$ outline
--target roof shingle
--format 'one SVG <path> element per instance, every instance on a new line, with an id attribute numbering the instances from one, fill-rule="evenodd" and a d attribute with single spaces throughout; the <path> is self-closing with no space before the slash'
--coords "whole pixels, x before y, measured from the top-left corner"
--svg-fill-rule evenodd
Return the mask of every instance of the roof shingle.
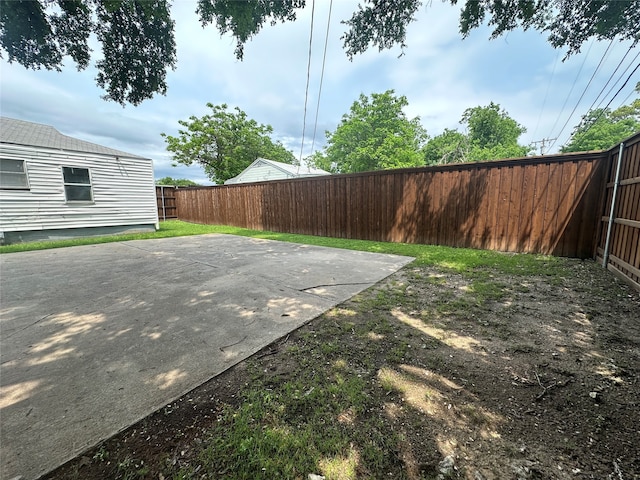
<path id="1" fill-rule="evenodd" d="M 0 117 L 0 142 L 4 143 L 31 146 L 88 153 L 92 153 L 133 158 L 145 158 L 133 154 L 113 149 L 89 142 L 73 138 L 62 134 L 52 126 L 4 117 Z"/>

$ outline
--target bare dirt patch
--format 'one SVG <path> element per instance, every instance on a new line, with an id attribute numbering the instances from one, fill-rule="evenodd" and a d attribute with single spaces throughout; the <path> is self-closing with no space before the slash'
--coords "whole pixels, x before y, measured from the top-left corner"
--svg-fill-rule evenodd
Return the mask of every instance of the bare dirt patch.
<path id="1" fill-rule="evenodd" d="M 461 273 L 429 266 L 409 266 L 364 293 L 343 304 L 48 475 L 47 479 L 80 478 L 302 478 L 314 473 L 328 478 L 597 479 L 640 479 L 640 295 L 591 261 L 563 260 L 553 274 L 515 275 L 488 269 Z M 267 462 L 242 470 L 229 459 L 229 445 L 218 451 L 218 440 L 236 436 L 239 413 L 246 405 L 268 397 L 268 413 L 254 416 L 251 437 L 276 431 L 293 438 L 304 423 L 325 443 L 309 439 L 308 465 L 295 460 L 286 475 Z M 357 380 L 357 392 L 342 395 L 340 388 L 350 393 L 349 379 Z M 337 455 L 325 453 L 329 435 Z M 289 461 L 285 453 L 275 464 Z M 322 412 L 315 420 L 311 410 Z"/>

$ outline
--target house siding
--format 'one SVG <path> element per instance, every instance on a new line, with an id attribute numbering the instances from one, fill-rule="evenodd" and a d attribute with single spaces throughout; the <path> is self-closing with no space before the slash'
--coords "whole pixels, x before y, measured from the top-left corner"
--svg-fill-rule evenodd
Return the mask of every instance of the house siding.
<path id="1" fill-rule="evenodd" d="M 237 183 L 245 183 L 293 178 L 294 176 L 286 173 L 274 167 L 264 163 L 260 163 L 245 171 L 244 173 L 237 177 Z"/>
<path id="2" fill-rule="evenodd" d="M 148 159 L 120 157 L 91 153 L 83 153 L 7 144 L 0 144 L 0 153 L 1 158 L 25 160 L 29 185 L 29 190 L 0 189 L 0 232 L 11 232 L 139 225 L 157 226 L 158 222 L 152 161 Z M 66 203 L 61 166 L 88 168 L 90 172 L 93 196 L 93 203 Z"/>

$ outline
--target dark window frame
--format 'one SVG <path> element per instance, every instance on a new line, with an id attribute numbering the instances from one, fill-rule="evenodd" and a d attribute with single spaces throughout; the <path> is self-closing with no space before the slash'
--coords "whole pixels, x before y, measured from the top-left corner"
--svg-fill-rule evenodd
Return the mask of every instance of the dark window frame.
<path id="1" fill-rule="evenodd" d="M 23 159 L 8 158 L 4 157 L 0 159 L 0 189 L 5 190 L 30 190 L 29 176 L 28 174 L 27 161 Z M 24 185 L 5 185 L 2 180 L 7 178 L 7 175 L 15 177 L 24 176 Z M 3 169 L 2 162 L 21 162 L 21 171 L 17 171 L 9 169 Z"/>
<path id="2" fill-rule="evenodd" d="M 93 190 L 93 185 L 90 168 L 86 167 L 61 166 L 64 189 L 66 203 L 72 203 L 76 204 L 81 203 L 87 204 L 94 203 Z M 87 181 L 80 181 L 71 177 L 78 174 L 73 171 L 86 171 Z M 89 198 L 69 198 L 76 196 L 70 192 L 88 191 L 89 193 Z"/>

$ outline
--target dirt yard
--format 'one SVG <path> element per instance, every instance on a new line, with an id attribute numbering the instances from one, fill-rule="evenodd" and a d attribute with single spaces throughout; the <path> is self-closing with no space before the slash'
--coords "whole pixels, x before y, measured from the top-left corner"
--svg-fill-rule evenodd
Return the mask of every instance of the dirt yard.
<path id="1" fill-rule="evenodd" d="M 322 316 L 125 431 L 50 474 L 47 479 L 150 478 L 306 478 L 511 479 L 640 479 L 640 295 L 591 261 L 561 259 L 549 273 L 521 274 L 488 268 L 475 272 L 411 265 L 372 288 Z M 305 424 L 313 425 L 308 455 L 310 461 L 296 459 L 287 474 L 268 463 L 252 466 L 252 452 L 264 454 L 266 448 L 250 450 L 245 454 L 246 472 L 228 458 L 248 439 L 277 431 L 295 437 Z M 251 416 L 249 435 L 238 430 L 243 408 L 262 402 L 263 407 Z M 336 386 L 356 385 L 355 391 L 343 396 Z M 218 447 L 220 437 L 231 443 L 236 435 L 244 442 Z M 287 449 L 279 452 L 280 463 L 289 462 Z M 319 420 L 309 412 L 327 410 Z"/>

